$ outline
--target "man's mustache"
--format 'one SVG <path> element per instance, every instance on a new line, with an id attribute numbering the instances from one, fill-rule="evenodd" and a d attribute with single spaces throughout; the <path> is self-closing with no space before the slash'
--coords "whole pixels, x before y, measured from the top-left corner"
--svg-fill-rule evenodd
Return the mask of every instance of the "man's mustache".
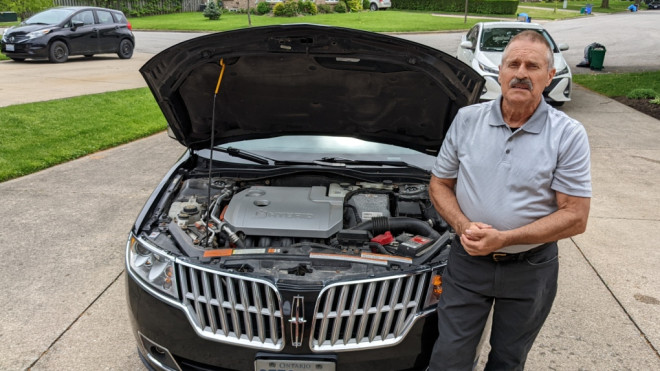
<path id="1" fill-rule="evenodd" d="M 533 89 L 533 85 L 531 80 L 527 78 L 523 79 L 513 78 L 510 83 L 509 86 L 509 87 L 513 87 L 517 85 L 524 85 L 528 88 L 527 89 L 531 91 Z"/>

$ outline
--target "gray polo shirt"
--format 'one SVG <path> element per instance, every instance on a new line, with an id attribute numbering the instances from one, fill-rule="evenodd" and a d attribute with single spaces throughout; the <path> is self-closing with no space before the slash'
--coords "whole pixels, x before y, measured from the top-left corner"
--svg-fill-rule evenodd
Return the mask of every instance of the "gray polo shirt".
<path id="1" fill-rule="evenodd" d="M 590 156 L 589 144 L 585 129 L 580 123 L 542 101 L 532 117 L 514 133 L 504 122 L 500 107 L 501 97 L 496 100 L 463 108 L 458 113 L 450 127 L 432 170 L 433 174 L 440 178 L 456 178 L 456 195 L 461 210 L 470 221 L 487 223 L 499 230 L 510 230 L 528 224 L 557 210 L 555 191 L 577 197 L 591 197 Z M 527 250 L 536 245 L 516 245 L 506 247 L 500 251 L 513 253 Z"/>

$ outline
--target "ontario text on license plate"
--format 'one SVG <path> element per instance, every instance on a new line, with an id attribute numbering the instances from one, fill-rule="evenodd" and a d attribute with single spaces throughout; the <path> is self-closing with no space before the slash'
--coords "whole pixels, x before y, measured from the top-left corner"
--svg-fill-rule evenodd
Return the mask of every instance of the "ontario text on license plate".
<path id="1" fill-rule="evenodd" d="M 255 362 L 255 371 L 335 371 L 335 363 L 333 362 L 308 360 L 285 360 L 263 359 L 257 359 Z"/>

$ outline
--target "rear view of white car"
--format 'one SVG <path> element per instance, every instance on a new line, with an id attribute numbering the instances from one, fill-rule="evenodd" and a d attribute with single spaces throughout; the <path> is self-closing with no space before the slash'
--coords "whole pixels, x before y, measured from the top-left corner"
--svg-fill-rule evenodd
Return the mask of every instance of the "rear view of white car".
<path id="1" fill-rule="evenodd" d="M 472 27 L 462 38 L 457 51 L 457 58 L 470 66 L 484 77 L 486 81 L 480 99 L 485 100 L 496 99 L 501 93 L 501 88 L 498 79 L 499 67 L 504 49 L 511 38 L 522 31 L 530 29 L 535 30 L 543 35 L 549 43 L 553 50 L 556 73 L 552 83 L 544 90 L 544 97 L 547 102 L 556 106 L 560 106 L 565 102 L 571 100 L 572 75 L 569 66 L 560 52 L 568 49 L 568 45 L 564 44 L 557 45 L 547 31 L 540 24 L 517 22 L 481 22 Z"/>

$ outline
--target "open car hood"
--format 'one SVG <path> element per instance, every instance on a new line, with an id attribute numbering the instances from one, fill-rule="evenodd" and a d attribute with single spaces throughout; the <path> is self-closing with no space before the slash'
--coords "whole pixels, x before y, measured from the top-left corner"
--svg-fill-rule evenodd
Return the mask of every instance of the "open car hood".
<path id="1" fill-rule="evenodd" d="M 172 46 L 152 58 L 140 70 L 167 120 L 171 135 L 188 148 L 195 149 L 209 148 L 212 138 L 215 145 L 239 140 L 288 135 L 323 135 L 346 136 L 407 147 L 430 154 L 436 154 L 451 122 L 459 108 L 478 101 L 484 80 L 470 67 L 444 52 L 396 37 L 343 28 L 301 24 L 250 28 L 207 35 Z"/>

